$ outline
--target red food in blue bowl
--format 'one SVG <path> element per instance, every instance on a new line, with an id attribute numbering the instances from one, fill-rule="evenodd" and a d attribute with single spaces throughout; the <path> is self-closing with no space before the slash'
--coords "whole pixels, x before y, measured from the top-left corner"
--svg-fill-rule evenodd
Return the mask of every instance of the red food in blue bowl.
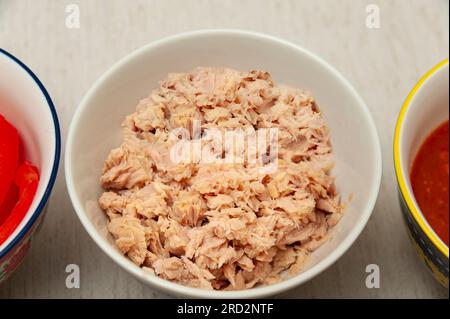
<path id="1" fill-rule="evenodd" d="M 19 134 L 15 128 L 0 114 L 0 244 L 4 243 L 15 230 L 27 213 L 31 205 L 36 193 L 39 181 L 39 172 L 37 168 L 27 161 L 20 159 L 20 139 Z"/>
<path id="2" fill-rule="evenodd" d="M 58 118 L 54 105 L 46 89 L 37 77 L 26 65 L 9 53 L 0 48 L 0 224 L 0 284 L 10 276 L 20 265 L 33 243 L 34 235 L 43 221 L 52 190 L 56 180 L 61 149 L 61 137 Z"/>

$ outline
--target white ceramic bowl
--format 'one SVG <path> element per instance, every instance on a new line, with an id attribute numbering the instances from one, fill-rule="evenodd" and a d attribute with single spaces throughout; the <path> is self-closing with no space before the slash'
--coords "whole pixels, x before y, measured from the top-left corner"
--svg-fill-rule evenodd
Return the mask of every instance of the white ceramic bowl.
<path id="1" fill-rule="evenodd" d="M 121 60 L 96 82 L 83 99 L 72 121 L 66 149 L 66 174 L 68 190 L 77 214 L 88 233 L 107 255 L 123 268 L 148 285 L 174 295 L 202 298 L 254 298 L 276 294 L 300 284 L 312 278 L 334 263 L 354 242 L 366 224 L 371 214 L 378 195 L 382 169 L 380 147 L 375 126 L 366 105 L 351 85 L 333 68 L 315 55 L 297 46 L 273 37 L 249 32 L 225 30 L 208 30 L 178 35 L 149 44 Z M 342 194 L 353 195 L 345 216 L 333 232 L 332 239 L 313 254 L 310 267 L 300 274 L 275 285 L 234 292 L 208 291 L 181 286 L 148 274 L 136 266 L 119 252 L 106 228 L 106 218 L 96 203 L 102 191 L 98 185 L 103 163 L 111 149 L 120 145 L 122 138 L 120 125 L 126 116 L 134 111 L 138 101 L 149 94 L 168 73 L 189 71 L 199 66 L 223 66 L 241 70 L 258 69 L 269 71 L 277 82 L 311 90 L 324 114 L 331 129 L 337 164 L 335 171 L 338 189 Z"/>
<path id="2" fill-rule="evenodd" d="M 59 163 L 61 145 L 59 124 L 55 109 L 50 97 L 42 84 L 29 68 L 9 53 L 0 49 L 0 113 L 17 128 L 21 136 L 26 158 L 40 169 L 40 180 L 34 200 L 27 214 L 19 226 L 4 244 L 0 245 L 0 282 L 4 280 L 15 270 L 22 260 L 30 246 L 31 237 L 43 218 L 45 208 L 55 181 Z"/>

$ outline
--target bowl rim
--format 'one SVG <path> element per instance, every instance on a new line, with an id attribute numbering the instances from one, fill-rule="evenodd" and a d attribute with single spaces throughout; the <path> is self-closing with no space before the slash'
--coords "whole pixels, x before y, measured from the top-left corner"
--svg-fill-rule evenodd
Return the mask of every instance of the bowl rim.
<path id="1" fill-rule="evenodd" d="M 300 46 L 274 36 L 251 31 L 236 29 L 208 29 L 181 33 L 154 41 L 135 50 L 117 62 L 98 78 L 87 92 L 75 112 L 69 129 L 66 147 L 65 162 L 65 172 L 68 191 L 76 213 L 84 227 L 90 236 L 103 252 L 126 271 L 147 284 L 162 291 L 177 295 L 199 298 L 259 298 L 277 294 L 295 287 L 309 280 L 325 270 L 333 264 L 346 252 L 359 236 L 373 212 L 378 196 L 381 183 L 382 171 L 382 163 L 381 146 L 376 127 L 368 107 L 356 90 L 347 79 L 326 61 Z M 374 162 L 374 176 L 371 182 L 371 191 L 365 208 L 358 222 L 339 245 L 338 248 L 313 267 L 308 269 L 304 272 L 275 284 L 266 286 L 237 291 L 213 291 L 189 287 L 174 283 L 152 275 L 144 276 L 141 268 L 133 264 L 117 251 L 103 238 L 99 234 L 85 213 L 83 206 L 78 199 L 75 187 L 72 171 L 72 150 L 75 138 L 75 130 L 79 125 L 79 121 L 91 98 L 102 84 L 125 65 L 128 61 L 159 47 L 190 38 L 209 36 L 231 36 L 229 35 L 267 41 L 275 45 L 286 47 L 295 50 L 299 54 L 307 56 L 327 70 L 339 81 L 352 96 L 360 111 L 366 119 L 375 157 Z"/>
<path id="2" fill-rule="evenodd" d="M 0 260 L 6 256 L 28 233 L 36 221 L 40 216 L 44 209 L 50 196 L 56 180 L 60 162 L 61 148 L 61 137 L 60 126 L 55 106 L 49 94 L 44 86 L 37 76 L 23 62 L 13 55 L 0 47 L 0 54 L 20 66 L 27 75 L 32 79 L 44 96 L 51 113 L 53 121 L 55 133 L 55 151 L 52 168 L 49 180 L 43 195 L 38 205 L 27 222 L 20 231 L 0 252 Z"/>
<path id="3" fill-rule="evenodd" d="M 394 142 L 394 163 L 395 171 L 400 191 L 415 221 L 437 249 L 448 259 L 449 257 L 449 248 L 439 237 L 427 221 L 418 205 L 414 199 L 414 195 L 409 191 L 406 180 L 407 175 L 401 161 L 401 139 L 404 125 L 407 113 L 412 102 L 417 93 L 423 89 L 428 80 L 440 71 L 449 65 L 449 59 L 446 58 L 433 67 L 422 76 L 410 92 L 403 104 L 398 117 L 395 129 Z"/>

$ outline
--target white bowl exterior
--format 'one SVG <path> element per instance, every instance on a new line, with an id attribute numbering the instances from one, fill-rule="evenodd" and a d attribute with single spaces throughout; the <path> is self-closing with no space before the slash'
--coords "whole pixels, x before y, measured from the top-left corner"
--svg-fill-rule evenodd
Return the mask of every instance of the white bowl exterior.
<path id="1" fill-rule="evenodd" d="M 410 177 L 410 171 L 414 160 L 422 144 L 432 131 L 449 118 L 449 63 L 441 68 L 424 82 L 411 101 L 405 115 L 399 138 L 400 152 L 400 164 L 404 173 L 404 178 L 409 194 L 413 194 Z M 412 197 L 415 205 L 420 213 L 424 217 L 413 195 Z M 427 223 L 430 230 L 434 232 L 431 226 Z"/>
<path id="2" fill-rule="evenodd" d="M 0 252 L 17 236 L 30 219 L 40 203 L 49 184 L 55 160 L 56 138 L 55 125 L 51 111 L 46 98 L 36 82 L 27 71 L 9 57 L 0 52 L 0 114 L 4 115 L 7 120 L 15 126 L 20 133 L 26 158 L 39 168 L 40 172 L 40 180 L 37 192 L 33 202 L 26 216 L 19 226 L 6 242 L 0 246 Z"/>
<path id="3" fill-rule="evenodd" d="M 236 31 L 204 31 L 172 37 L 142 48 L 120 62 L 101 78 L 88 93 L 77 111 L 70 129 L 66 154 L 66 172 L 68 187 L 74 206 L 83 224 L 92 237 L 107 254 L 128 271 L 145 282 L 170 293 L 185 296 L 205 298 L 235 298 L 260 297 L 278 293 L 308 280 L 328 267 L 344 253 L 357 237 L 365 225 L 373 209 L 378 193 L 381 177 L 381 154 L 376 130 L 365 104 L 346 80 L 319 58 L 291 44 L 268 36 Z M 339 191 L 346 196 L 353 196 L 342 220 L 334 230 L 331 240 L 314 253 L 309 268 L 299 275 L 275 285 L 234 292 L 205 291 L 186 287 L 168 282 L 144 272 L 119 253 L 106 229 L 106 219 L 96 203 L 102 191 L 99 184 L 102 165 L 109 152 L 120 145 L 122 138 L 120 125 L 126 115 L 133 113 L 139 100 L 147 96 L 168 73 L 189 71 L 199 66 L 221 66 L 240 70 L 259 69 L 269 71 L 276 82 L 307 89 L 313 93 L 331 129 L 337 166 L 334 171 Z"/>

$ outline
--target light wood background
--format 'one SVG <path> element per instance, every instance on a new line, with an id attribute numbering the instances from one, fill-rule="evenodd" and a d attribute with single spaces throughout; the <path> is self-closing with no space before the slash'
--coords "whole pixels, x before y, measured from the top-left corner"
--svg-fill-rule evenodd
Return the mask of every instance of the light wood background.
<path id="1" fill-rule="evenodd" d="M 377 125 L 382 144 L 384 173 L 381 192 L 374 214 L 361 236 L 348 252 L 335 264 L 321 275 L 283 296 L 294 298 L 448 298 L 448 291 L 436 284 L 418 258 L 408 240 L 397 200 L 397 194 L 392 161 L 393 130 L 398 112 L 406 95 L 421 75 L 449 54 L 449 6 L 446 0 L 194 0 L 67 0 L 0 0 L 0 46 L 14 54 L 30 66 L 47 86 L 59 113 L 64 138 L 77 105 L 91 84 L 116 61 L 138 47 L 166 36 L 186 31 L 207 28 L 238 28 L 258 31 L 281 37 L 308 48 L 330 62 L 350 80 L 368 104 Z M 21 268 L 5 283 L 0 286 L 0 298 L 159 298 L 165 296 L 139 283 L 105 256 L 85 232 L 72 209 L 65 186 L 63 169 L 61 169 L 42 231 L 35 237 L 32 249 Z M 381 272 L 381 289 L 367 289 L 365 285 L 365 266 L 373 263 L 379 265 Z M 81 12 L 81 29 L 68 29 L 65 25 L 65 6 L 71 3 L 78 4 Z M 65 266 L 74 263 L 81 267 L 81 288 L 69 290 L 65 285 Z M 366 7 L 371 2 L 380 7 L 381 29 L 368 29 L 365 24 Z"/>

